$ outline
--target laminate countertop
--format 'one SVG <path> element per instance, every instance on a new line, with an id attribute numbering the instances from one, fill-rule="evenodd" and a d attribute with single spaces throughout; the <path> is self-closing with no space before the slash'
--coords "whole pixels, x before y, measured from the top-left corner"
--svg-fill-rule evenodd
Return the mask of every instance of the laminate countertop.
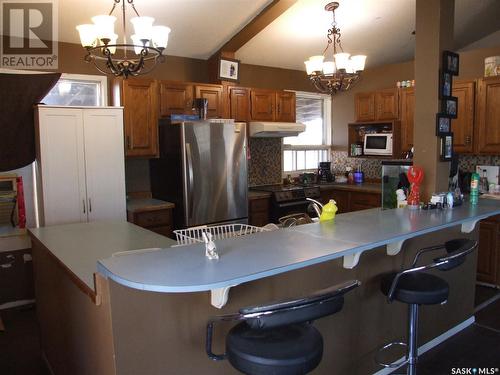
<path id="1" fill-rule="evenodd" d="M 463 206 L 442 210 L 418 210 L 402 209 L 382 210 L 378 208 L 336 215 L 335 221 L 311 224 L 216 241 L 220 260 L 210 260 L 205 257 L 205 244 L 168 248 L 107 258 L 101 257 L 97 265 L 98 271 L 116 282 L 129 287 L 143 290 L 172 293 L 205 291 L 229 287 L 342 257 L 349 260 L 355 259 L 351 268 L 356 265 L 362 252 L 371 250 L 384 245 L 401 249 L 404 240 L 443 229 L 459 225 L 467 232 L 471 231 L 479 220 L 495 215 L 500 214 L 500 202 L 495 200 L 481 199 L 476 207 L 464 202 Z M 44 230 L 50 231 L 55 229 L 38 229 L 37 236 L 44 236 Z M 85 249 L 81 247 L 81 254 L 85 254 Z"/>
<path id="2" fill-rule="evenodd" d="M 174 203 L 169 202 L 151 198 L 135 198 L 127 200 L 127 211 L 131 212 L 136 213 L 147 211 L 153 211 L 166 209 L 170 209 L 175 207 Z"/>

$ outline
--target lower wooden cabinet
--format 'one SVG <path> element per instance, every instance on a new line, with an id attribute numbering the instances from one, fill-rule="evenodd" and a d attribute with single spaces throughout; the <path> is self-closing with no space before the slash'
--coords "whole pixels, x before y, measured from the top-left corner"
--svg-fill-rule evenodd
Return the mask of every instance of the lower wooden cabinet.
<path id="1" fill-rule="evenodd" d="M 479 234 L 478 260 L 477 265 L 477 280 L 483 282 L 498 285 L 500 285 L 500 216 L 486 219 L 480 222 Z"/>
<path id="2" fill-rule="evenodd" d="M 349 212 L 367 209 L 381 207 L 381 194 L 379 193 L 362 192 L 356 191 L 351 191 L 336 189 L 321 190 L 321 199 L 322 203 L 327 203 L 330 199 L 334 199 L 337 204 L 339 214 Z"/>
<path id="3" fill-rule="evenodd" d="M 270 204 L 270 198 L 259 198 L 255 199 L 249 199 L 249 224 L 255 226 L 260 227 L 264 226 L 270 222 L 269 214 Z"/>
<path id="4" fill-rule="evenodd" d="M 173 228 L 172 209 L 171 208 L 167 209 L 162 209 L 158 210 L 146 211 L 134 212 L 128 211 L 128 221 L 144 228 L 152 231 L 159 234 L 169 237 L 173 237 Z"/>

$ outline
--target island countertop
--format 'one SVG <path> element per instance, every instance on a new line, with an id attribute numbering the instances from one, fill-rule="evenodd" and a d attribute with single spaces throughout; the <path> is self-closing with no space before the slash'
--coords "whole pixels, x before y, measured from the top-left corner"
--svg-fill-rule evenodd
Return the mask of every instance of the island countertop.
<path id="1" fill-rule="evenodd" d="M 224 288 L 320 263 L 342 257 L 359 256 L 362 252 L 386 245 L 397 243 L 401 245 L 404 240 L 435 231 L 462 224 L 471 225 L 480 220 L 500 213 L 500 202 L 484 198 L 474 207 L 465 202 L 462 206 L 444 210 L 420 210 L 398 209 L 389 210 L 373 209 L 338 215 L 333 222 L 317 223 L 230 239 L 216 241 L 220 259 L 216 261 L 208 260 L 204 255 L 205 249 L 203 244 L 169 248 L 102 259 L 98 262 L 98 271 L 116 282 L 129 287 L 143 290 L 174 293 L 205 291 Z"/>

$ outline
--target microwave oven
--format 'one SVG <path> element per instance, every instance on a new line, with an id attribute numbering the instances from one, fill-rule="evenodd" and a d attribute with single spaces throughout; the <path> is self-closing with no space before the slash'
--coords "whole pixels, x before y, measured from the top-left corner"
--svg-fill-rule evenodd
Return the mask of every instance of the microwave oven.
<path id="1" fill-rule="evenodd" d="M 373 133 L 371 134 L 365 134 L 364 139 L 364 144 L 363 151 L 364 155 L 377 155 L 388 156 L 392 155 L 393 151 L 393 133 Z"/>

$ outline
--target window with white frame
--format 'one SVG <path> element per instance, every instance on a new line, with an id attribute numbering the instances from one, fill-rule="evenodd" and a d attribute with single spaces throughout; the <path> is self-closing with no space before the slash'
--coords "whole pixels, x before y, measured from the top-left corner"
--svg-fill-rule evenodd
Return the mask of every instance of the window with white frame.
<path id="1" fill-rule="evenodd" d="M 75 106 L 104 106 L 108 104 L 107 97 L 107 80 L 106 76 L 90 75 L 62 74 L 60 79 L 43 100 L 41 101 L 48 105 Z"/>
<path id="2" fill-rule="evenodd" d="M 306 125 L 306 130 L 297 136 L 284 138 L 283 143 L 283 170 L 284 174 L 290 174 L 317 169 L 319 161 L 330 161 L 331 127 L 331 97 L 327 95 L 300 92 L 296 92 L 296 121 Z"/>

